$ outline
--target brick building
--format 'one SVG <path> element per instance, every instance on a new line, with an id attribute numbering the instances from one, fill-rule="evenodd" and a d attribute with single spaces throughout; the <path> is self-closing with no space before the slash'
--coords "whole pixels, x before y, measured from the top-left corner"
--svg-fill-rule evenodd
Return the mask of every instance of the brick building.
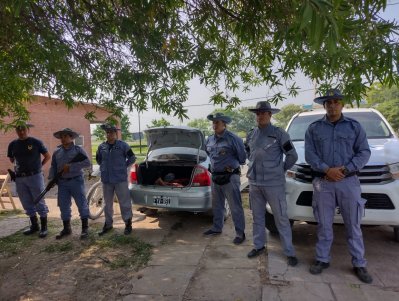
<path id="1" fill-rule="evenodd" d="M 83 146 L 91 159 L 91 142 L 90 123 L 102 123 L 109 116 L 109 112 L 103 109 L 97 107 L 91 104 L 79 104 L 78 106 L 68 109 L 60 99 L 51 98 L 40 96 L 32 96 L 32 102 L 27 106 L 30 113 L 30 118 L 29 122 L 35 126 L 30 129 L 29 135 L 37 138 L 43 141 L 51 155 L 59 144 L 60 146 L 60 140 L 53 137 L 54 132 L 64 128 L 68 127 L 79 133 L 80 137 L 76 139 L 75 143 Z M 7 157 L 7 151 L 8 145 L 12 140 L 18 137 L 13 129 L 0 135 L 0 174 L 5 174 L 8 168 L 12 168 L 12 165 Z M 96 120 L 91 122 L 85 118 L 85 114 L 95 110 Z M 51 163 L 47 163 L 44 167 L 44 171 L 47 173 Z"/>

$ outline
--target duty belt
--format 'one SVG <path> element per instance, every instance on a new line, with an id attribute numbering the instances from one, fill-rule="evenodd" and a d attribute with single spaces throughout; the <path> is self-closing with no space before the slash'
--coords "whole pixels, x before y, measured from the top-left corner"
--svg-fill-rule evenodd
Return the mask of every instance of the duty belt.
<path id="1" fill-rule="evenodd" d="M 16 177 L 26 177 L 35 175 L 41 172 L 41 170 L 37 171 L 32 171 L 24 172 L 16 173 Z"/>
<path id="2" fill-rule="evenodd" d="M 239 174 L 240 176 L 241 172 L 240 167 L 239 167 L 235 169 L 230 172 L 226 171 L 222 172 L 210 172 L 214 175 L 219 175 L 234 174 Z"/>
<path id="3" fill-rule="evenodd" d="M 81 178 L 81 175 L 77 175 L 79 176 L 76 176 L 68 178 L 60 178 L 60 180 L 67 181 L 68 181 L 79 178 L 80 176 Z"/>

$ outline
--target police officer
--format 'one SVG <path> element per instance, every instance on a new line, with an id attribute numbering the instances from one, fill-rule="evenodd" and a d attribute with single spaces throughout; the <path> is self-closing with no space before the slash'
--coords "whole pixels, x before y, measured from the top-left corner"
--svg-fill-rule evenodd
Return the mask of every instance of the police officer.
<path id="1" fill-rule="evenodd" d="M 271 115 L 281 110 L 275 108 L 271 108 L 270 103 L 266 101 L 259 101 L 254 109 L 248 110 L 256 114 L 257 127 L 252 130 L 247 134 L 246 145 L 247 154 L 249 159 L 247 176 L 249 181 L 250 189 L 249 193 L 253 219 L 253 234 L 254 248 L 247 254 L 248 258 L 253 258 L 264 252 L 266 240 L 265 225 L 265 220 L 266 202 L 270 205 L 280 237 L 284 253 L 287 257 L 287 263 L 291 266 L 296 266 L 298 262 L 292 242 L 292 233 L 290 223 L 287 214 L 287 207 L 285 195 L 285 171 L 292 167 L 298 158 L 297 154 L 288 134 L 282 129 L 271 124 Z"/>
<path id="2" fill-rule="evenodd" d="M 19 198 L 27 216 L 29 216 L 31 223 L 30 227 L 22 233 L 26 235 L 30 235 L 40 230 L 36 213 L 40 215 L 41 228 L 38 236 L 42 238 L 47 236 L 47 214 L 49 210 L 43 198 L 35 205 L 34 200 L 44 189 L 44 179 L 42 171 L 42 167 L 52 158 L 42 141 L 29 136 L 29 128 L 34 126 L 30 123 L 20 122 L 15 128 L 18 138 L 9 143 L 7 155 L 14 166 L 16 187 Z M 43 155 L 43 160 L 40 159 Z"/>
<path id="3" fill-rule="evenodd" d="M 53 134 L 54 137 L 61 140 L 61 144 L 55 151 L 52 158 L 51 167 L 49 177 L 50 180 L 56 177 L 57 173 L 62 172 L 62 174 L 58 181 L 58 195 L 57 199 L 61 214 L 61 218 L 63 222 L 63 229 L 56 237 L 56 239 L 60 239 L 72 233 L 70 221 L 71 219 L 71 198 L 73 197 L 78 208 L 82 224 L 82 229 L 80 238 L 84 239 L 88 237 L 88 220 L 89 214 L 88 203 L 85 194 L 85 189 L 83 172 L 83 168 L 90 167 L 90 162 L 86 152 L 83 148 L 74 144 L 74 139 L 80 135 L 68 127 L 61 130 Z M 84 160 L 77 162 L 70 163 L 79 153 L 83 154 Z"/>
<path id="4" fill-rule="evenodd" d="M 337 89 L 327 91 L 327 95 L 314 99 L 315 102 L 324 106 L 326 114 L 323 118 L 312 123 L 307 130 L 305 137 L 305 158 L 313 170 L 316 176 L 313 181 L 313 209 L 315 217 L 318 223 L 316 251 L 316 261 L 310 268 L 310 274 L 320 274 L 322 270 L 329 267 L 330 257 L 330 250 L 333 239 L 333 220 L 336 207 L 339 206 L 346 229 L 347 240 L 355 273 L 362 282 L 369 283 L 373 281 L 366 269 L 366 261 L 364 257 L 365 250 L 360 226 L 362 213 L 364 209 L 365 200 L 361 198 L 360 182 L 356 174 L 368 161 L 371 154 L 365 132 L 361 125 L 356 121 L 342 114 L 344 96 Z"/>
<path id="5" fill-rule="evenodd" d="M 207 119 L 213 122 L 214 135 L 209 136 L 206 142 L 206 148 L 211 162 L 212 184 L 213 225 L 212 228 L 203 233 L 207 236 L 221 234 L 224 222 L 225 199 L 227 199 L 232 215 L 233 221 L 235 226 L 236 236 L 233 241 L 234 244 L 241 244 L 245 239 L 245 220 L 241 197 L 240 186 L 240 165 L 244 165 L 246 158 L 245 149 L 242 139 L 226 129 L 226 124 L 231 123 L 231 118 L 220 113 L 207 115 Z"/>
<path id="6" fill-rule="evenodd" d="M 105 206 L 104 210 L 105 214 L 105 223 L 102 230 L 99 235 L 103 235 L 113 228 L 113 204 L 114 194 L 116 194 L 118 198 L 122 218 L 125 223 L 124 235 L 129 235 L 132 231 L 132 206 L 129 192 L 127 178 L 128 180 L 127 170 L 129 166 L 135 162 L 136 158 L 129 145 L 125 142 L 117 139 L 117 129 L 114 125 L 108 124 L 104 124 L 100 126 L 106 133 L 106 141 L 99 145 L 96 155 L 96 162 L 100 165 L 101 179 L 103 186 L 103 193 L 105 202 Z"/>

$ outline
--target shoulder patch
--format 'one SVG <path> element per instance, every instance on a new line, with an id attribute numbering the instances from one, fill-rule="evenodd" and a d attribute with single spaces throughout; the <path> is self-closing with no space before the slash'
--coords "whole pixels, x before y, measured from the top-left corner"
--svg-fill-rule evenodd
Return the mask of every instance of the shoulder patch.
<path id="1" fill-rule="evenodd" d="M 283 148 L 285 152 L 288 152 L 294 148 L 294 147 L 291 141 L 290 140 L 286 142 L 283 146 Z"/>

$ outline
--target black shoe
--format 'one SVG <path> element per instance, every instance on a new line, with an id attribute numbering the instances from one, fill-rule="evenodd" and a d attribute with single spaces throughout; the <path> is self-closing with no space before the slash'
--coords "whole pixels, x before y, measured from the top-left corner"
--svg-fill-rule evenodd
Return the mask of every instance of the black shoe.
<path id="1" fill-rule="evenodd" d="M 234 244 L 238 245 L 244 242 L 246 238 L 245 233 L 243 233 L 242 237 L 238 236 L 235 237 L 233 241 Z"/>
<path id="2" fill-rule="evenodd" d="M 48 233 L 47 226 L 47 217 L 40 217 L 41 224 L 41 228 L 39 233 L 39 237 L 42 238 L 46 237 Z"/>
<path id="3" fill-rule="evenodd" d="M 72 232 L 71 226 L 70 224 L 70 220 L 66 220 L 68 221 L 63 221 L 63 225 L 64 227 L 63 229 L 56 237 L 57 240 L 61 239 L 65 236 L 67 236 L 71 234 Z"/>
<path id="4" fill-rule="evenodd" d="M 310 267 L 309 272 L 312 274 L 319 274 L 321 273 L 323 269 L 327 269 L 329 267 L 329 263 L 321 262 L 322 261 L 317 261 Z"/>
<path id="5" fill-rule="evenodd" d="M 288 265 L 293 267 L 297 265 L 298 264 L 298 260 L 297 257 L 293 256 L 288 256 L 287 259 L 287 263 Z"/>
<path id="6" fill-rule="evenodd" d="M 125 226 L 124 233 L 126 235 L 128 235 L 132 233 L 132 220 L 131 218 L 129 219 L 125 222 Z"/>
<path id="7" fill-rule="evenodd" d="M 113 228 L 112 224 L 111 226 L 107 226 L 107 224 L 104 224 L 104 225 L 101 232 L 98 233 L 99 236 L 101 236 L 105 234 L 111 230 L 113 229 Z"/>
<path id="8" fill-rule="evenodd" d="M 211 229 L 210 229 L 206 231 L 202 234 L 206 236 L 217 235 L 221 234 L 221 230 L 219 233 L 219 231 L 215 231 Z"/>
<path id="9" fill-rule="evenodd" d="M 368 272 L 366 268 L 364 267 L 355 267 L 353 268 L 356 275 L 362 282 L 367 283 L 372 283 L 373 280 L 371 276 Z"/>
<path id="10" fill-rule="evenodd" d="M 30 220 L 31 224 L 29 228 L 24 231 L 23 232 L 24 235 L 30 235 L 40 230 L 37 217 L 36 214 L 35 215 L 30 217 Z"/>
<path id="11" fill-rule="evenodd" d="M 265 247 L 263 247 L 259 249 L 255 249 L 255 248 L 250 251 L 247 255 L 248 258 L 252 258 L 257 256 L 261 254 L 265 251 Z"/>
<path id="12" fill-rule="evenodd" d="M 80 237 L 80 239 L 87 239 L 89 235 L 88 228 L 88 218 L 83 218 L 82 220 L 81 218 L 82 224 L 82 229 Z"/>

